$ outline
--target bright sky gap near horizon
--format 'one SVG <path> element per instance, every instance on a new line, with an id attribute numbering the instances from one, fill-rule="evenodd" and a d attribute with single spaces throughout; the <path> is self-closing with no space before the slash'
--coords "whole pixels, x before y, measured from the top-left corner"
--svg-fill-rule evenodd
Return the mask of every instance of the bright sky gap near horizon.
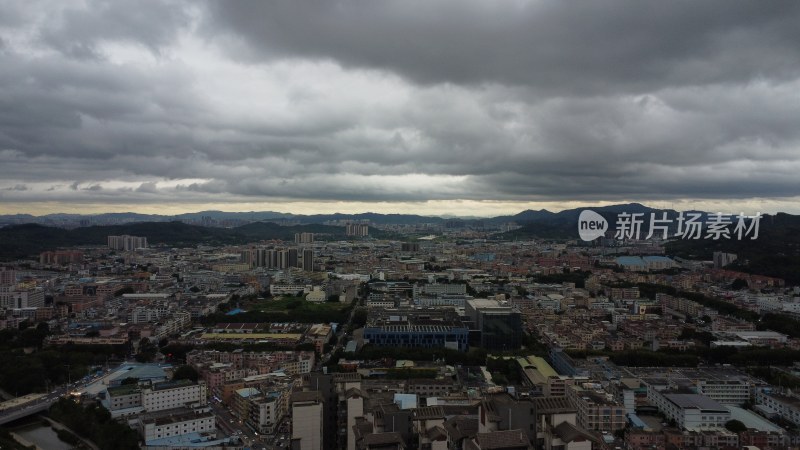
<path id="1" fill-rule="evenodd" d="M 656 208 L 755 213 L 800 212 L 800 3 L 792 1 L 756 2 L 646 2 L 629 0 L 387 1 L 198 2 L 0 1 L 0 214 L 94 213 L 127 211 L 167 214 L 213 209 L 232 211 L 270 210 L 302 214 L 371 212 L 434 215 L 493 216 L 540 208 L 552 210 L 638 201 Z"/>

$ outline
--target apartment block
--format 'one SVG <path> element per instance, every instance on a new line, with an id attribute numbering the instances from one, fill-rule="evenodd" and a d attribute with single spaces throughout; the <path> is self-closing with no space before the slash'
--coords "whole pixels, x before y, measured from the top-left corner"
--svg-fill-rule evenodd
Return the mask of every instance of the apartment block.
<path id="1" fill-rule="evenodd" d="M 599 384 L 591 383 L 584 383 L 580 384 L 567 387 L 567 396 L 570 401 L 577 411 L 577 425 L 587 430 L 613 432 L 625 428 L 627 423 L 625 407 L 621 403 L 616 401 L 612 395 L 604 391 Z"/>
<path id="2" fill-rule="evenodd" d="M 142 389 L 142 405 L 146 411 L 151 412 L 171 409 L 185 406 L 188 404 L 205 403 L 207 398 L 206 384 L 203 381 L 196 384 L 189 380 L 179 380 L 155 383 L 150 387 Z"/>

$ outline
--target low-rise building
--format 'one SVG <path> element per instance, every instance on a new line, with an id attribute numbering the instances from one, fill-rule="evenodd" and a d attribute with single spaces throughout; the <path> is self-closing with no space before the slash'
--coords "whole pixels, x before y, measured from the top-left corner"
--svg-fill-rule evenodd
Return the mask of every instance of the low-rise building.
<path id="1" fill-rule="evenodd" d="M 627 423 L 625 406 L 614 399 L 613 395 L 606 392 L 597 384 L 591 383 L 583 383 L 579 385 L 572 385 L 567 388 L 567 396 L 577 411 L 577 425 L 587 430 L 613 432 L 625 428 Z"/>
<path id="2" fill-rule="evenodd" d="M 647 397 L 651 404 L 655 405 L 669 420 L 674 420 L 678 427 L 691 431 L 696 430 L 723 428 L 731 418 L 730 411 L 722 405 L 708 397 L 701 394 L 672 392 L 667 391 L 661 392 L 657 390 L 652 386 L 648 386 Z"/>

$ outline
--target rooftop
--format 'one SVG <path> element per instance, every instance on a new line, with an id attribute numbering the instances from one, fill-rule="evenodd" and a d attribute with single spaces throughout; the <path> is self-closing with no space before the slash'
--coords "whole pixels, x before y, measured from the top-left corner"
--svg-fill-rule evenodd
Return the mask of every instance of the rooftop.
<path id="1" fill-rule="evenodd" d="M 506 431 L 498 431 L 487 433 L 478 433 L 475 439 L 480 447 L 481 450 L 486 450 L 512 448 L 527 446 L 529 444 L 525 433 L 521 430 L 508 430 Z"/>
<path id="2" fill-rule="evenodd" d="M 158 426 L 163 425 L 182 422 L 202 417 L 214 417 L 214 413 L 208 409 L 200 409 L 178 408 L 167 411 L 149 414 L 143 419 L 143 423 L 153 423 Z"/>
<path id="3" fill-rule="evenodd" d="M 568 397 L 536 397 L 531 399 L 535 406 L 536 411 L 547 414 L 554 413 L 559 413 L 576 411 L 567 398 Z"/>
<path id="4" fill-rule="evenodd" d="M 115 397 L 116 396 L 121 396 L 128 395 L 140 392 L 140 386 L 137 384 L 124 384 L 114 387 L 110 387 L 107 389 L 109 396 Z"/>
<path id="5" fill-rule="evenodd" d="M 294 403 L 319 402 L 321 402 L 322 398 L 320 392 L 316 391 L 300 391 L 296 392 L 293 392 L 291 396 L 291 402 Z"/>
<path id="6" fill-rule="evenodd" d="M 152 390 L 157 391 L 178 388 L 188 386 L 195 384 L 195 383 L 188 379 L 179 379 L 181 380 L 159 382 L 152 385 Z"/>
<path id="7" fill-rule="evenodd" d="M 689 408 L 705 410 L 710 410 L 724 412 L 729 412 L 726 408 L 714 400 L 706 396 L 698 394 L 668 393 L 663 394 L 665 398 L 676 405 L 681 408 Z"/>
<path id="8" fill-rule="evenodd" d="M 255 396 L 260 395 L 261 392 L 257 389 L 252 387 L 249 387 L 245 388 L 239 389 L 235 391 L 237 395 L 243 398 L 247 398 Z"/>

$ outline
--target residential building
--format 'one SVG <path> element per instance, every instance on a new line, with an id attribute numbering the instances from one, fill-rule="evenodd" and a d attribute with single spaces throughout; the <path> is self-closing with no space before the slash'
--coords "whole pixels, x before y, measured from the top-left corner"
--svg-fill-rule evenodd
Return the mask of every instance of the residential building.
<path id="1" fill-rule="evenodd" d="M 567 388 L 567 396 L 577 411 L 577 425 L 587 430 L 613 432 L 625 428 L 627 423 L 625 406 L 614 399 L 613 395 L 605 392 L 599 384 L 586 382 L 579 385 L 572 385 Z"/>
<path id="2" fill-rule="evenodd" d="M 149 387 L 142 389 L 142 405 L 147 412 L 151 412 L 171 409 L 197 403 L 204 404 L 207 398 L 206 384 L 204 382 L 194 383 L 190 380 L 185 380 L 170 381 L 155 383 Z"/>

